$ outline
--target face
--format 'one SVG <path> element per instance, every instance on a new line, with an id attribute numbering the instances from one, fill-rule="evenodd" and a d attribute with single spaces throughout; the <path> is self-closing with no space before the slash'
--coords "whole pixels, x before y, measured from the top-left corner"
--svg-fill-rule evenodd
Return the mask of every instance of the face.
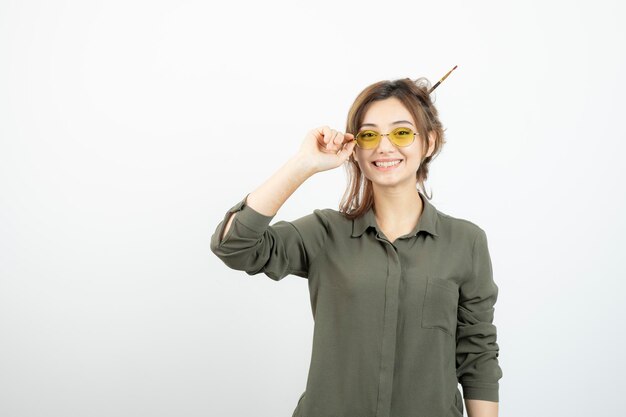
<path id="1" fill-rule="evenodd" d="M 356 146 L 353 152 L 355 158 L 365 176 L 372 181 L 374 187 L 393 187 L 409 185 L 414 188 L 416 181 L 415 175 L 423 158 L 431 155 L 434 149 L 434 141 L 432 135 L 429 141 L 429 147 L 426 152 L 422 152 L 422 144 L 423 140 L 418 134 L 412 143 L 405 147 L 398 147 L 391 142 L 388 136 L 382 136 L 377 147 L 370 149 L 363 149 Z M 358 128 L 358 132 L 371 129 L 383 134 L 388 133 L 399 127 L 407 127 L 417 132 L 412 116 L 399 99 L 392 97 L 371 104 L 363 119 L 363 123 Z M 387 167 L 378 167 L 373 163 L 378 160 L 401 160 L 398 164 Z"/>

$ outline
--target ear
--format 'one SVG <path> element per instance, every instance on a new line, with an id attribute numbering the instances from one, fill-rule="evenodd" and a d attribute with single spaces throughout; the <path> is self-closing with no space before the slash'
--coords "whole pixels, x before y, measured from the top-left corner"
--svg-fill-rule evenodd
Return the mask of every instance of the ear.
<path id="1" fill-rule="evenodd" d="M 431 156 L 435 148 L 436 139 L 434 130 L 433 132 L 432 130 L 430 133 L 429 131 L 429 144 L 428 149 L 426 153 L 426 157 L 427 157 Z"/>

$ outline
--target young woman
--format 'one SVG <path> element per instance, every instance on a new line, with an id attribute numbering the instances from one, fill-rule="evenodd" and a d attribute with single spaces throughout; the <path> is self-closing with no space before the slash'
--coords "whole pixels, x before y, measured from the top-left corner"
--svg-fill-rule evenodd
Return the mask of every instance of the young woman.
<path id="1" fill-rule="evenodd" d="M 498 412 L 498 388 L 502 372 L 498 360 L 499 349 L 493 318 L 499 288 L 495 285 L 485 231 L 471 221 L 450 216 L 436 209 L 423 192 L 430 163 L 445 142 L 443 128 L 430 97 L 430 83 L 425 77 L 412 82 L 409 78 L 375 83 L 359 94 L 348 114 L 346 135 L 325 125 L 308 132 L 299 150 L 272 177 L 229 209 L 211 237 L 211 250 L 229 267 L 253 275 L 262 273 L 277 281 L 291 274 L 307 278 L 313 316 L 315 320 L 311 362 L 306 385 L 292 416 L 309 417 L 442 417 L 463 416 L 463 399 L 470 417 L 496 417 Z M 349 184 L 339 209 L 317 209 L 300 219 L 269 224 L 281 206 L 308 177 L 347 164 Z"/>

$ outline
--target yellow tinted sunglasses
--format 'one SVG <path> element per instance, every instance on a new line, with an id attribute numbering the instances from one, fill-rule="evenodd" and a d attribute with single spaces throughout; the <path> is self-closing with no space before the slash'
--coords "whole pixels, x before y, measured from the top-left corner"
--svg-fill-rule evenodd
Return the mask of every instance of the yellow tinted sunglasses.
<path id="1" fill-rule="evenodd" d="M 382 136 L 387 136 L 394 145 L 401 147 L 403 147 L 411 145 L 419 133 L 415 132 L 411 129 L 406 127 L 400 127 L 393 130 L 391 133 L 383 134 L 373 130 L 365 130 L 358 133 L 354 139 L 348 141 L 356 140 L 356 145 L 363 149 L 371 149 L 376 148 L 379 144 Z M 456 64 L 452 69 L 445 74 L 428 92 L 429 94 L 439 86 L 458 66 Z"/>
<path id="2" fill-rule="evenodd" d="M 389 140 L 396 146 L 403 147 L 411 145 L 419 133 L 415 132 L 411 129 L 407 127 L 401 127 L 394 129 L 391 133 L 382 134 L 374 130 L 364 130 L 355 135 L 356 145 L 363 149 L 372 149 L 378 146 L 383 136 L 388 136 Z"/>

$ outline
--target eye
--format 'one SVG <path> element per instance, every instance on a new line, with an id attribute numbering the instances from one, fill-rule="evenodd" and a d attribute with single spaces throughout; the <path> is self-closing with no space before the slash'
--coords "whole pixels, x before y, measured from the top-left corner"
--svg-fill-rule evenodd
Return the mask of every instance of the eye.
<path id="1" fill-rule="evenodd" d="M 402 136 L 410 135 L 413 133 L 411 129 L 405 128 L 399 128 L 395 130 L 395 134 Z"/>
<path id="2" fill-rule="evenodd" d="M 377 136 L 377 133 L 373 131 L 369 130 L 365 131 L 360 132 L 357 136 L 359 137 L 359 138 L 367 140 L 367 139 L 371 139 Z"/>

